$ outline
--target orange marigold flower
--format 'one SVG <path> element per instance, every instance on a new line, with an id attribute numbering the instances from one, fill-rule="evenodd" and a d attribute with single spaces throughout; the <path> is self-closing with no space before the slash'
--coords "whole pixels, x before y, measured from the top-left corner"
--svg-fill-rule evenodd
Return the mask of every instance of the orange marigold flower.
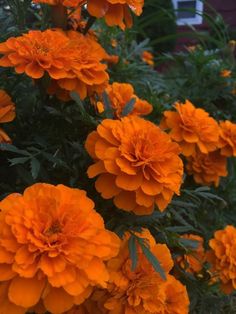
<path id="1" fill-rule="evenodd" d="M 226 78 L 231 77 L 232 72 L 229 70 L 225 70 L 227 69 L 223 70 L 220 72 L 220 76 Z"/>
<path id="2" fill-rule="evenodd" d="M 123 31 L 127 27 L 132 27 L 132 17 L 129 9 L 131 9 L 135 15 L 141 15 L 143 6 L 144 4 L 144 0 L 88 0 L 88 10 L 91 15 L 98 18 L 104 17 L 106 22 L 108 26 L 113 26 L 118 25 Z"/>
<path id="3" fill-rule="evenodd" d="M 216 231 L 214 235 L 214 238 L 209 241 L 209 245 L 211 249 L 208 253 L 208 260 L 212 265 L 211 272 L 219 279 L 221 283 L 221 287 L 224 293 L 229 294 L 235 290 L 236 290 L 236 258 L 235 254 L 236 248 L 236 229 L 234 226 L 228 225 L 225 229 Z"/>
<path id="4" fill-rule="evenodd" d="M 155 203 L 162 212 L 166 208 L 175 193 L 178 194 L 182 180 L 183 170 L 182 160 L 178 156 L 180 150 L 177 144 L 172 142 L 169 136 L 165 133 L 157 126 L 150 122 L 135 116 L 131 116 L 116 120 L 105 119 L 98 127 L 96 131 L 92 132 L 87 138 L 85 146 L 91 157 L 95 160 L 95 164 L 89 167 L 88 172 L 88 176 L 92 178 L 99 175 L 95 185 L 97 191 L 101 193 L 102 197 L 106 199 L 114 198 L 115 205 L 119 208 L 128 211 L 132 211 L 139 215 L 149 214 L 153 212 Z"/>
<path id="5" fill-rule="evenodd" d="M 0 89 L 0 123 L 4 123 L 11 122 L 15 117 L 15 104 L 14 104 L 9 96 L 5 91 Z M 0 129 L 0 143 L 7 142 L 11 142 L 10 138 L 8 136 L 1 127 Z"/>
<path id="6" fill-rule="evenodd" d="M 86 97 L 89 89 L 97 89 L 101 85 L 108 81 L 108 75 L 106 72 L 107 65 L 101 63 L 102 59 L 107 55 L 103 48 L 94 40 L 89 36 L 83 36 L 82 34 L 72 31 L 65 33 L 59 30 L 47 30 L 42 32 L 35 30 L 16 38 L 10 38 L 4 43 L 0 43 L 0 54 L 4 55 L 0 60 L 0 66 L 10 67 L 14 67 L 17 73 L 25 73 L 34 79 L 42 78 L 46 72 L 55 81 L 59 87 L 67 91 L 76 91 L 83 100 Z"/>
<path id="7" fill-rule="evenodd" d="M 221 155 L 219 150 L 207 154 L 203 154 L 199 152 L 192 156 L 187 158 L 187 164 L 186 169 L 188 174 L 192 175 L 196 183 L 205 185 L 209 185 L 213 184 L 217 187 L 219 185 L 220 177 L 224 177 L 228 175 L 227 168 L 227 161 L 226 157 Z"/>
<path id="8" fill-rule="evenodd" d="M 83 0 L 33 0 L 34 3 L 42 3 L 50 5 L 62 5 L 68 7 L 76 7 L 85 3 L 87 1 Z"/>
<path id="9" fill-rule="evenodd" d="M 103 219 L 94 209 L 94 203 L 87 197 L 85 192 L 78 189 L 74 189 L 60 185 L 56 186 L 39 183 L 27 188 L 23 195 L 14 193 L 10 195 L 0 202 L 0 286 L 1 294 L 5 297 L 0 299 L 1 314 L 17 314 L 36 311 L 41 308 L 52 313 L 62 313 L 70 309 L 75 304 L 81 304 L 90 294 L 94 286 L 106 287 L 109 275 L 104 262 L 118 254 L 120 239 L 113 233 L 105 229 Z"/>
<path id="10" fill-rule="evenodd" d="M 134 93 L 134 90 L 132 85 L 127 83 L 118 83 L 116 82 L 111 85 L 107 85 L 109 86 L 105 90 L 107 94 L 110 101 L 111 106 L 114 112 L 114 117 L 120 119 L 122 116 L 122 114 L 127 104 L 134 98 L 135 102 L 128 115 L 137 115 L 135 116 L 142 115 L 147 115 L 152 112 L 152 105 L 147 102 L 147 101 L 139 99 Z"/>
<path id="11" fill-rule="evenodd" d="M 191 102 L 187 100 L 184 104 L 180 103 L 176 103 L 175 106 L 176 112 L 170 111 L 164 111 L 164 118 L 161 124 L 162 127 L 170 129 L 170 135 L 173 140 L 179 143 L 181 147 L 183 156 L 190 156 L 194 154 L 197 147 L 203 153 L 207 153 L 213 151 L 217 148 L 219 136 L 219 127 L 217 123 L 213 118 L 209 117 L 209 114 L 204 110 L 199 108 L 195 108 Z"/>
<path id="12" fill-rule="evenodd" d="M 67 77 L 67 73 L 70 68 L 70 59 L 74 54 L 73 49 L 69 47 L 70 41 L 68 37 L 60 30 L 47 30 L 42 32 L 37 30 L 35 30 L 21 36 L 15 38 L 13 37 L 9 38 L 6 42 L 0 44 L 0 54 L 4 55 L 0 60 L 0 66 L 7 67 L 14 67 L 16 72 L 20 74 L 25 72 L 26 74 L 34 79 L 38 79 L 43 77 L 45 73 L 48 73 L 51 78 L 56 79 Z"/>
<path id="13" fill-rule="evenodd" d="M 218 145 L 221 150 L 221 154 L 228 157 L 232 156 L 236 157 L 236 124 L 231 122 L 232 121 L 225 120 L 227 121 L 220 122 L 220 132 L 219 145 Z"/>
<path id="14" fill-rule="evenodd" d="M 138 257 L 138 262 L 135 270 L 132 270 L 132 263 L 129 255 L 128 242 L 129 237 L 127 233 L 124 238 L 119 255 L 108 262 L 108 267 L 110 274 L 110 278 L 107 290 L 96 290 L 89 300 L 97 302 L 97 308 L 101 311 L 98 313 L 115 314 L 127 313 L 138 314 L 151 314 L 155 313 L 172 314 L 187 314 L 188 310 L 189 302 L 186 289 L 183 285 L 172 276 L 168 274 L 173 266 L 173 263 L 169 249 L 165 244 L 157 244 L 148 230 L 143 230 L 141 234 L 136 235 L 145 239 L 145 241 L 153 255 L 158 259 L 166 275 L 166 280 L 163 280 L 144 255 L 139 247 L 137 247 Z"/>
<path id="15" fill-rule="evenodd" d="M 203 265 L 205 261 L 205 251 L 203 245 L 203 238 L 197 235 L 191 234 L 185 234 L 181 236 L 181 238 L 189 240 L 197 241 L 197 245 L 196 249 L 192 249 L 191 252 L 177 258 L 177 262 L 180 267 L 186 271 L 192 273 L 197 273 L 201 271 L 203 267 Z"/>
<path id="16" fill-rule="evenodd" d="M 153 54 L 147 51 L 145 51 L 142 53 L 142 57 L 141 57 L 143 61 L 144 62 L 151 66 L 154 66 L 154 58 Z"/>

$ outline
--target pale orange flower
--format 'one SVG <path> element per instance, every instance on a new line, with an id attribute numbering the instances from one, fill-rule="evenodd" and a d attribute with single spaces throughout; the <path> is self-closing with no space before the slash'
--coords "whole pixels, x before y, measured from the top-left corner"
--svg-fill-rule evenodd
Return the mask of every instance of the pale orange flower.
<path id="1" fill-rule="evenodd" d="M 82 34 L 72 31 L 65 33 L 59 30 L 47 30 L 45 31 L 33 31 L 16 38 L 10 38 L 4 43 L 0 43 L 0 53 L 4 55 L 0 60 L 0 66 L 10 67 L 14 67 L 17 73 L 25 73 L 34 79 L 38 79 L 43 77 L 47 73 L 51 79 L 56 81 L 56 85 L 69 92 L 74 91 L 78 93 L 83 100 L 87 95 L 89 90 L 97 90 L 107 82 L 109 77 L 106 71 L 107 66 L 100 61 L 107 55 L 103 48 L 94 40 L 89 36 L 83 36 Z"/>
<path id="2" fill-rule="evenodd" d="M 135 15 L 141 15 L 143 6 L 144 4 L 144 0 L 88 0 L 88 10 L 91 15 L 99 18 L 104 17 L 106 22 L 108 26 L 113 26 L 118 25 L 123 31 L 127 27 L 132 27 L 132 17 L 130 12 L 130 8 Z"/>
<path id="3" fill-rule="evenodd" d="M 99 175 L 95 185 L 97 191 L 101 193 L 102 197 L 106 199 L 114 198 L 115 205 L 119 208 L 128 211 L 132 211 L 139 215 L 149 214 L 153 212 L 155 203 L 162 212 L 170 202 L 174 194 L 178 194 L 182 180 L 183 170 L 182 160 L 178 156 L 179 152 L 179 148 L 177 144 L 172 142 L 169 136 L 165 133 L 157 126 L 150 122 L 135 116 L 131 116 L 116 120 L 105 119 L 98 127 L 96 131 L 92 132 L 87 138 L 85 146 L 88 152 L 95 162 L 88 170 L 88 176 L 92 178 Z"/>
<path id="4" fill-rule="evenodd" d="M 132 99 L 135 100 L 133 107 L 127 115 L 136 115 L 134 116 L 143 115 L 147 115 L 152 112 L 152 105 L 150 104 L 146 101 L 141 99 L 136 96 L 132 85 L 127 83 L 118 83 L 116 82 L 111 85 L 108 85 L 108 86 L 105 91 L 107 93 L 110 103 L 112 110 L 113 108 L 115 118 L 116 118 L 120 119 L 125 108 Z"/>
<path id="5" fill-rule="evenodd" d="M 220 132 L 219 145 L 218 145 L 221 150 L 221 154 L 228 157 L 232 156 L 236 157 L 236 124 L 231 122 L 227 120 L 225 121 L 220 122 Z"/>
<path id="6" fill-rule="evenodd" d="M 137 244 L 138 260 L 135 270 L 132 270 L 132 263 L 129 254 L 128 244 L 129 234 L 125 235 L 119 255 L 108 262 L 108 267 L 110 274 L 110 278 L 107 290 L 96 290 L 89 300 L 97 302 L 98 313 L 115 314 L 121 314 L 125 313 L 136 314 L 151 314 L 155 313 L 162 314 L 188 314 L 189 301 L 186 289 L 182 284 L 169 274 L 169 272 L 173 266 L 173 263 L 169 249 L 165 244 L 157 244 L 148 230 L 143 230 L 141 234 L 137 233 L 137 236 L 142 237 L 152 253 L 158 260 L 166 276 L 166 280 L 162 279 L 159 273 L 155 271 L 153 267 L 144 255 L 139 246 Z"/>
<path id="7" fill-rule="evenodd" d="M 221 284 L 221 288 L 225 294 L 229 294 L 235 290 L 236 290 L 236 254 L 235 256 L 236 248 L 236 229 L 234 226 L 228 225 L 225 229 L 216 231 L 214 235 L 214 238 L 209 241 L 210 250 L 208 253 L 208 260 L 212 265 L 211 271 L 215 277 L 219 279 Z"/>
<path id="8" fill-rule="evenodd" d="M 153 54 L 147 51 L 144 51 L 142 54 L 141 59 L 142 57 L 143 62 L 144 62 L 151 66 L 154 66 L 154 58 Z"/>
<path id="9" fill-rule="evenodd" d="M 191 252 L 188 253 L 183 256 L 179 256 L 177 259 L 177 262 L 180 267 L 186 271 L 192 273 L 197 273 L 201 271 L 203 267 L 203 265 L 205 261 L 205 251 L 203 245 L 203 238 L 197 235 L 191 234 L 185 234 L 181 236 L 181 238 L 189 240 L 193 240 L 199 242 L 197 243 L 197 247 L 196 249 L 192 249 Z"/>
<path id="10" fill-rule="evenodd" d="M 217 123 L 213 118 L 209 117 L 209 114 L 204 110 L 199 108 L 195 108 L 191 102 L 187 100 L 184 104 L 178 103 L 175 104 L 176 112 L 170 111 L 164 111 L 164 118 L 161 124 L 163 128 L 167 128 L 170 129 L 170 135 L 173 140 L 179 143 L 181 147 L 183 156 L 190 156 L 194 154 L 197 148 L 203 153 L 207 153 L 213 151 L 217 148 L 219 136 L 219 127 Z"/>
<path id="11" fill-rule="evenodd" d="M 5 91 L 0 89 L 0 123 L 5 123 L 13 121 L 15 117 L 15 105 L 12 101 L 10 97 Z M 6 134 L 2 128 L 0 128 L 0 143 L 7 142 L 5 143 L 10 143 L 11 141 L 7 134 Z"/>
<path id="12" fill-rule="evenodd" d="M 0 307 L 2 314 L 15 314 L 29 312 L 38 312 L 40 308 L 55 314 L 62 313 L 70 309 L 75 304 L 81 304 L 90 294 L 94 286 L 106 287 L 109 275 L 104 262 L 118 254 L 120 239 L 113 233 L 105 229 L 103 219 L 94 209 L 94 203 L 87 197 L 85 192 L 78 189 L 74 189 L 60 185 L 56 186 L 38 183 L 25 190 L 24 194 L 11 194 L 0 202 L 0 288 L 1 292 Z"/>
<path id="13" fill-rule="evenodd" d="M 198 152 L 193 156 L 187 158 L 187 164 L 186 169 L 188 174 L 192 175 L 196 183 L 204 185 L 209 185 L 213 184 L 217 187 L 220 181 L 220 177 L 224 177 L 228 175 L 227 168 L 227 161 L 226 157 L 221 155 L 219 150 L 207 154 L 203 154 L 200 152 Z"/>

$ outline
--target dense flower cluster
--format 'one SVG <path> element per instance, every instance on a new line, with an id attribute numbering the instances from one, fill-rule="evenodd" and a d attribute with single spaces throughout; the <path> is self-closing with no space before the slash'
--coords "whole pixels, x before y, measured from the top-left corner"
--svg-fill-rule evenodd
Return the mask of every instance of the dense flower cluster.
<path id="1" fill-rule="evenodd" d="M 228 157 L 232 156 L 236 157 L 236 124 L 227 120 L 225 121 L 220 122 L 220 132 L 219 147 L 221 150 L 221 154 Z"/>
<path id="2" fill-rule="evenodd" d="M 218 144 L 219 136 L 219 128 L 217 122 L 213 118 L 209 117 L 209 114 L 204 110 L 200 108 L 195 108 L 191 102 L 187 100 L 184 104 L 178 103 L 175 104 L 176 112 L 172 111 L 164 111 L 164 118 L 162 122 L 162 127 L 165 128 L 170 129 L 170 135 L 173 140 L 179 143 L 181 147 L 183 156 L 190 156 L 194 155 L 197 149 L 202 153 L 206 154 L 209 152 L 216 150 Z"/>
<path id="3" fill-rule="evenodd" d="M 15 104 L 14 104 L 9 96 L 5 91 L 0 89 L 0 123 L 4 123 L 11 122 L 15 117 Z M 1 127 L 0 129 L 0 143 L 7 142 L 11 142 L 10 138 L 9 137 L 4 131 Z"/>
<path id="4" fill-rule="evenodd" d="M 61 89 L 68 92 L 75 91 L 80 95 L 81 99 L 85 98 L 89 92 L 98 90 L 105 85 L 109 78 L 106 72 L 106 65 L 101 62 L 107 55 L 102 47 L 90 36 L 85 36 L 74 31 L 70 31 L 66 33 L 60 30 L 47 30 L 42 32 L 36 30 L 15 38 L 10 38 L 4 43 L 0 43 L 0 54 L 4 55 L 0 60 L 0 66 L 9 67 L 14 67 L 16 72 L 20 74 L 25 73 L 34 79 L 41 79 L 46 73 L 53 80 L 53 84 L 57 86 L 57 90 Z"/>
<path id="5" fill-rule="evenodd" d="M 214 233 L 214 238 L 209 241 L 209 245 L 211 249 L 208 253 L 208 259 L 212 265 L 211 272 L 219 279 L 221 283 L 221 287 L 224 292 L 228 294 L 232 292 L 232 291 L 236 289 L 236 258 L 235 254 L 236 248 L 236 227 L 229 225 L 223 230 L 219 230 Z"/>
<path id="6" fill-rule="evenodd" d="M 190 252 L 185 254 L 185 255 L 177 257 L 177 262 L 180 267 L 186 271 L 192 273 L 197 273 L 201 271 L 204 263 L 205 261 L 205 251 L 203 246 L 203 242 L 204 242 L 203 238 L 197 235 L 191 234 L 185 234 L 180 237 L 183 239 L 194 241 L 196 241 L 197 245 L 197 247 L 193 249 L 190 250 Z"/>
<path id="7" fill-rule="evenodd" d="M 228 175 L 227 168 L 227 158 L 221 155 L 219 150 L 218 150 L 205 154 L 199 152 L 192 156 L 187 158 L 187 162 L 186 169 L 188 174 L 192 175 L 197 184 L 209 185 L 213 184 L 217 187 L 219 185 L 220 177 L 224 177 Z"/>
<path id="8" fill-rule="evenodd" d="M 109 99 L 109 102 L 112 109 L 114 113 L 114 117 L 119 119 L 123 115 L 126 108 L 129 110 L 128 111 L 126 115 L 130 115 L 142 116 L 147 115 L 152 112 L 152 105 L 147 102 L 147 101 L 140 99 L 135 95 L 134 90 L 131 84 L 125 83 L 119 83 L 115 82 L 107 87 L 105 91 L 106 92 Z M 136 102 L 132 105 L 131 109 L 126 107 L 133 100 Z"/>
<path id="9" fill-rule="evenodd" d="M 106 287 L 109 275 L 104 262 L 117 255 L 120 243 L 119 238 L 113 233 L 105 229 L 103 219 L 94 209 L 94 203 L 87 197 L 85 192 L 60 185 L 56 186 L 38 183 L 25 190 L 24 194 L 11 194 L 0 202 L 0 285 L 1 294 L 0 309 L 2 314 L 14 314 L 37 311 L 40 307 L 43 312 L 62 313 L 70 309 L 75 304 L 81 304 L 90 294 L 94 286 Z"/>
<path id="10" fill-rule="evenodd" d="M 169 136 L 158 127 L 152 123 L 135 116 L 122 118 L 121 120 L 112 120 L 106 119 L 98 126 L 97 131 L 92 132 L 87 138 L 85 146 L 88 152 L 96 163 L 88 168 L 88 176 L 92 178 L 99 175 L 95 185 L 98 192 L 106 199 L 114 198 L 115 205 L 119 208 L 128 211 L 132 211 L 139 215 L 149 214 L 153 211 L 155 203 L 162 212 L 165 209 L 173 197 L 174 193 L 178 194 L 182 180 L 183 170 L 183 165 L 179 155 L 179 148 L 177 144 L 172 142 Z"/>
<path id="11" fill-rule="evenodd" d="M 138 263 L 134 271 L 132 268 L 132 262 L 129 256 L 128 242 L 129 238 L 128 234 L 125 235 L 119 255 L 108 262 L 108 267 L 110 274 L 110 278 L 108 286 L 106 290 L 96 290 L 85 306 L 88 309 L 91 305 L 95 306 L 97 304 L 98 313 L 115 314 L 127 313 L 138 314 L 150 314 L 154 313 L 173 314 L 187 314 L 189 302 L 187 293 L 185 287 L 169 273 L 173 265 L 173 263 L 170 252 L 165 244 L 157 244 L 148 230 L 143 230 L 141 234 L 136 235 L 143 238 L 153 254 L 158 260 L 165 273 L 166 280 L 162 279 L 147 259 L 138 246 Z"/>
<path id="12" fill-rule="evenodd" d="M 84 0 L 34 0 L 35 3 L 46 3 L 50 5 L 58 5 L 58 4 L 69 7 L 74 7 L 81 6 L 87 3 L 87 8 L 89 13 L 93 16 L 99 18 L 104 17 L 107 25 L 112 26 L 119 26 L 123 31 L 127 27 L 132 27 L 132 16 L 130 10 L 136 15 L 141 15 L 144 4 L 144 0 Z"/>

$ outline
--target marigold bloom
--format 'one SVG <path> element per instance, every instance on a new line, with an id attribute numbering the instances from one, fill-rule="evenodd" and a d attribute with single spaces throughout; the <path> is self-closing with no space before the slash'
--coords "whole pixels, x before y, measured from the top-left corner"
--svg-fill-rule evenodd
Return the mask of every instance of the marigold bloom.
<path id="1" fill-rule="evenodd" d="M 236 124 L 226 120 L 227 121 L 220 122 L 220 132 L 219 145 L 218 145 L 221 150 L 221 154 L 228 157 L 232 156 L 236 157 Z"/>
<path id="2" fill-rule="evenodd" d="M 205 261 L 205 251 L 203 245 L 203 238 L 197 235 L 191 234 L 186 234 L 181 236 L 181 238 L 189 240 L 193 240 L 198 242 L 197 247 L 196 249 L 192 249 L 191 252 L 177 258 L 177 262 L 180 267 L 186 271 L 192 273 L 197 273 L 201 271 L 203 267 L 203 265 Z"/>
<path id="3" fill-rule="evenodd" d="M 179 194 L 183 171 L 183 166 L 182 161 L 179 157 L 179 148 L 177 144 L 172 142 L 169 136 L 158 127 L 150 122 L 135 116 L 114 120 L 106 119 L 98 126 L 97 131 L 92 132 L 87 138 L 85 146 L 91 157 L 95 160 L 95 164 L 89 167 L 88 172 L 88 176 L 92 178 L 99 175 L 95 185 L 98 192 L 106 199 L 114 198 L 115 205 L 119 208 L 128 211 L 132 211 L 138 215 L 149 214 L 153 212 L 155 203 L 162 212 L 166 208 L 175 193 Z"/>
<path id="4" fill-rule="evenodd" d="M 134 314 L 150 314 L 154 313 L 167 314 L 187 314 L 189 302 L 186 290 L 184 286 L 172 276 L 168 274 L 173 266 L 173 263 L 169 249 L 165 244 L 157 244 L 151 235 L 148 230 L 143 230 L 141 234 L 137 234 L 137 236 L 144 238 L 150 250 L 160 263 L 166 275 L 166 281 L 162 279 L 144 255 L 139 246 L 137 247 L 138 255 L 138 261 L 136 269 L 132 271 L 132 263 L 129 255 L 128 242 L 129 237 L 127 233 L 122 243 L 120 252 L 118 256 L 108 262 L 108 267 L 110 274 L 110 278 L 107 290 L 99 290 L 94 292 L 90 299 L 97 302 L 97 308 L 100 312 L 98 313 L 115 314 L 127 313 Z"/>
<path id="5" fill-rule="evenodd" d="M 4 123 L 11 122 L 15 117 L 15 105 L 12 101 L 8 94 L 3 90 L 0 89 L 0 123 Z M 11 142 L 10 138 L 8 136 L 4 131 L 4 130 L 0 128 L 0 143 L 7 142 Z"/>
<path id="6" fill-rule="evenodd" d="M 170 111 L 164 111 L 164 118 L 162 122 L 162 127 L 170 129 L 170 135 L 173 140 L 179 143 L 181 147 L 183 156 L 190 156 L 194 154 L 197 147 L 203 153 L 207 154 L 209 152 L 214 151 L 217 147 L 219 136 L 219 127 L 217 123 L 213 118 L 209 117 L 209 114 L 204 110 L 199 108 L 195 108 L 191 102 L 187 100 L 184 104 L 178 103 L 175 104 L 176 112 Z"/>
<path id="7" fill-rule="evenodd" d="M 143 62 L 144 62 L 151 66 L 154 66 L 154 59 L 153 54 L 147 51 L 144 51 L 142 54 L 142 58 Z"/>
<path id="8" fill-rule="evenodd" d="M 132 85 L 127 83 L 118 83 L 116 82 L 111 85 L 108 85 L 108 86 L 105 91 L 107 93 L 112 109 L 113 109 L 115 118 L 121 119 L 123 111 L 128 103 L 134 98 L 135 102 L 133 106 L 133 110 L 131 107 L 131 111 L 126 115 L 137 115 L 135 116 L 142 115 L 147 115 L 152 112 L 152 105 L 147 102 L 147 101 L 139 99 L 134 93 L 134 90 Z"/>
<path id="9" fill-rule="evenodd" d="M 227 168 L 227 161 L 226 157 L 221 155 L 219 150 L 207 154 L 203 154 L 199 152 L 195 155 L 187 158 L 187 164 L 186 169 L 188 174 L 192 175 L 196 183 L 204 185 L 209 185 L 213 184 L 217 187 L 219 185 L 220 177 L 224 177 L 228 175 Z"/>
<path id="10" fill-rule="evenodd" d="M 101 63 L 102 59 L 107 55 L 103 48 L 94 40 L 89 36 L 84 36 L 74 31 L 70 31 L 66 33 L 59 30 L 47 30 L 42 32 L 35 30 L 16 38 L 10 38 L 4 43 L 0 43 L 0 54 L 4 55 L 0 60 L 0 66 L 10 67 L 14 67 L 17 73 L 25 73 L 34 79 L 42 78 L 46 73 L 55 81 L 59 87 L 67 91 L 76 91 L 83 100 L 86 97 L 89 89 L 96 89 L 107 81 L 109 77 L 106 71 L 106 65 Z"/>
<path id="11" fill-rule="evenodd" d="M 109 275 L 104 262 L 118 254 L 120 239 L 113 233 L 105 229 L 103 219 L 94 209 L 94 203 L 87 197 L 85 192 L 60 185 L 56 186 L 38 183 L 26 189 L 23 195 L 15 193 L 10 195 L 0 202 L 0 286 L 1 294 L 5 297 L 0 299 L 1 314 L 14 314 L 37 311 L 38 306 L 51 313 L 62 313 L 70 309 L 75 304 L 80 304 L 90 295 L 93 286 L 106 287 Z"/>
<path id="12" fill-rule="evenodd" d="M 127 27 L 132 27 L 132 17 L 129 9 L 131 9 L 135 15 L 141 15 L 143 6 L 144 4 L 144 0 L 88 0 L 88 10 L 91 15 L 99 18 L 104 17 L 106 22 L 108 26 L 113 26 L 118 25 L 123 31 Z"/>
<path id="13" fill-rule="evenodd" d="M 236 289 L 236 258 L 235 254 L 236 248 L 236 229 L 234 226 L 228 225 L 225 229 L 216 231 L 214 235 L 214 238 L 209 241 L 209 245 L 211 249 L 208 253 L 208 259 L 210 263 L 211 261 L 212 267 L 212 271 L 215 276 L 217 276 L 221 283 L 221 287 L 223 291 L 227 294 L 231 293 L 232 291 Z"/>
<path id="14" fill-rule="evenodd" d="M 42 3 L 50 5 L 62 5 L 68 7 L 76 7 L 85 3 L 87 1 L 83 0 L 33 0 L 34 3 Z"/>
<path id="15" fill-rule="evenodd" d="M 220 76 L 226 78 L 230 77 L 232 73 L 230 70 L 225 70 L 227 69 L 223 70 L 220 72 Z"/>

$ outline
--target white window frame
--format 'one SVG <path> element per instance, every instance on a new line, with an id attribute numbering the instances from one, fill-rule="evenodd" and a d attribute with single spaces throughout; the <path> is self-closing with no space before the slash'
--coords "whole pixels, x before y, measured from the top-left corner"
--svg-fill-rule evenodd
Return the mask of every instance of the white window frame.
<path id="1" fill-rule="evenodd" d="M 179 18 L 177 17 L 177 25 L 201 25 L 203 21 L 203 15 L 204 5 L 202 0 L 195 0 L 196 2 L 196 12 L 195 17 L 187 18 Z M 176 16 L 177 16 L 178 4 L 178 3 L 183 2 L 190 1 L 188 0 L 172 0 L 175 12 L 176 12 Z"/>

